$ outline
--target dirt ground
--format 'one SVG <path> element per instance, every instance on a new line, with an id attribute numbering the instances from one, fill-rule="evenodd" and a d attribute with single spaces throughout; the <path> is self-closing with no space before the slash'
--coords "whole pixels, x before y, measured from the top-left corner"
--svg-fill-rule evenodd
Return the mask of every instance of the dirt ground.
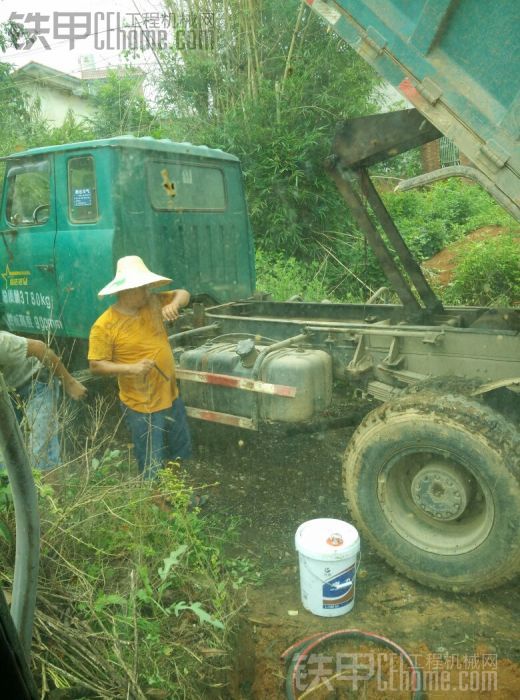
<path id="1" fill-rule="evenodd" d="M 235 660 L 236 670 L 226 696 L 233 700 L 281 700 L 285 697 L 282 652 L 296 641 L 311 634 L 354 627 L 386 636 L 407 650 L 425 673 L 426 698 L 512 700 L 520 697 L 520 593 L 516 584 L 488 592 L 463 596 L 430 590 L 394 572 L 362 541 L 362 561 L 358 577 L 354 609 L 349 614 L 334 618 L 317 617 L 305 611 L 301 603 L 294 535 L 301 522 L 317 517 L 333 517 L 348 521 L 341 485 L 341 459 L 353 428 L 343 428 L 310 434 L 272 435 L 249 434 L 229 428 L 215 432 L 212 426 L 197 425 L 193 431 L 198 455 L 190 473 L 194 484 L 216 484 L 205 490 L 211 494 L 206 513 L 222 518 L 239 517 L 240 540 L 234 553 L 251 558 L 261 576 L 260 584 L 250 588 Z M 310 698 L 390 698 L 411 697 L 409 692 L 400 693 L 390 684 L 362 683 L 357 692 L 347 678 L 343 688 L 322 689 L 304 696 Z M 321 677 L 332 676 L 337 668 L 338 649 L 321 651 L 330 660 Z M 344 641 L 339 650 L 360 662 L 360 646 Z M 385 649 L 376 646 L 365 659 L 377 665 Z"/>

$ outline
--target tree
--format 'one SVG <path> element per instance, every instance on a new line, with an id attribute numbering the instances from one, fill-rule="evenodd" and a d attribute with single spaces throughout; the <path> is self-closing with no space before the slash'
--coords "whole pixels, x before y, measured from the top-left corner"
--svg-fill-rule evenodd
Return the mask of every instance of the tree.
<path id="1" fill-rule="evenodd" d="M 195 30 L 203 31 L 196 23 L 196 17 L 214 13 L 214 47 L 204 50 L 176 47 L 161 53 L 160 105 L 171 121 L 162 124 L 170 137 L 220 147 L 237 155 L 242 160 L 253 227 L 258 246 L 268 251 L 280 251 L 304 261 L 319 260 L 323 270 L 329 269 L 332 279 L 339 279 L 348 274 L 335 259 L 347 258 L 354 231 L 346 209 L 323 169 L 323 161 L 329 154 L 336 123 L 347 117 L 361 115 L 376 110 L 370 98 L 378 80 L 373 70 L 333 33 L 329 32 L 326 24 L 298 0 L 288 0 L 284 3 L 273 0 L 167 0 L 166 10 L 177 17 L 195 16 Z"/>
<path id="2" fill-rule="evenodd" d="M 31 113 L 25 96 L 18 87 L 13 78 L 13 67 L 9 64 L 0 62 L 0 88 L 1 92 L 0 109 L 0 152 L 2 156 L 26 145 L 31 131 Z"/>
<path id="3" fill-rule="evenodd" d="M 127 68 L 123 71 L 109 71 L 107 78 L 94 86 L 95 90 L 93 98 L 93 102 L 96 109 L 96 116 L 88 121 L 93 131 L 95 138 L 105 138 L 123 134 L 133 134 L 139 136 L 153 134 L 155 120 L 142 93 L 143 74 L 139 71 L 131 68 Z"/>
<path id="4" fill-rule="evenodd" d="M 12 20 L 6 22 L 0 23 L 0 50 L 3 54 L 11 46 L 17 47 L 19 44 L 21 39 L 28 39 L 28 32 L 22 25 Z"/>

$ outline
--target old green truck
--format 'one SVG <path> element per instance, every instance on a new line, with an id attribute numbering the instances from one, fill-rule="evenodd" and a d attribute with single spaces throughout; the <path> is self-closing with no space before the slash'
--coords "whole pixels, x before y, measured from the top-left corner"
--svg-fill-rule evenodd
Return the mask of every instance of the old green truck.
<path id="1" fill-rule="evenodd" d="M 173 277 L 177 286 L 189 288 L 195 298 L 215 303 L 250 296 L 254 289 L 254 253 L 239 161 L 233 156 L 216 149 L 162 140 L 123 136 L 115 138 L 34 149 L 5 158 L 5 178 L 0 219 L 1 247 L 2 306 L 7 327 L 15 332 L 48 333 L 57 337 L 88 339 L 89 329 L 103 307 L 97 297 L 97 292 L 113 274 L 113 261 L 130 251 L 143 257 L 157 273 Z"/>
<path id="2" fill-rule="evenodd" d="M 367 415 L 345 447 L 344 484 L 349 513 L 366 539 L 394 568 L 427 585 L 463 592 L 483 590 L 510 580 L 520 571 L 520 342 L 519 309 L 445 308 L 436 296 L 403 241 L 369 176 L 369 165 L 447 134 L 474 164 L 431 173 L 408 185 L 423 184 L 448 175 L 475 179 L 520 221 L 519 51 L 514 0 L 484 1 L 460 0 L 306 0 L 309 5 L 414 105 L 414 109 L 352 120 L 337 131 L 324 175 L 332 178 L 378 258 L 401 303 L 323 304 L 266 301 L 254 296 L 253 246 L 239 164 L 235 157 L 201 146 L 127 137 L 27 151 L 6 158 L 6 175 L 0 214 L 3 321 L 13 331 L 85 339 L 92 321 L 104 309 L 95 292 L 112 276 L 115 260 L 123 254 L 140 254 L 153 269 L 191 290 L 196 302 L 193 327 L 172 333 L 182 391 L 191 417 L 252 430 L 274 423 L 312 424 L 338 398 L 357 392 L 381 404 Z"/>

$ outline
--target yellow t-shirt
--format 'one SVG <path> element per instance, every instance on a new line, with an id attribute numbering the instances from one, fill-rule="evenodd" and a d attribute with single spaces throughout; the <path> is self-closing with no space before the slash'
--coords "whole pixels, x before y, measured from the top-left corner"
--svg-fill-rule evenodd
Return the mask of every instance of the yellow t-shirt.
<path id="1" fill-rule="evenodd" d="M 173 293 L 167 292 L 152 296 L 149 304 L 138 311 L 135 316 L 128 316 L 111 307 L 104 312 L 95 322 L 90 332 L 88 359 L 112 361 L 116 363 L 129 364 L 145 359 L 153 360 L 161 372 L 153 367 L 144 377 L 118 376 L 119 396 L 124 404 L 133 410 L 144 413 L 156 412 L 170 407 L 178 394 L 175 375 L 175 365 L 173 355 L 161 317 L 161 307 L 171 302 Z"/>

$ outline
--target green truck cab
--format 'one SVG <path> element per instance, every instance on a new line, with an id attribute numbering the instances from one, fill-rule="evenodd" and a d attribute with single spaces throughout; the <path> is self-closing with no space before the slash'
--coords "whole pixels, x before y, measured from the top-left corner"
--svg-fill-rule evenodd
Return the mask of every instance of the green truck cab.
<path id="1" fill-rule="evenodd" d="M 98 300 L 97 291 L 112 278 L 117 258 L 129 254 L 140 255 L 156 273 L 172 277 L 174 288 L 189 288 L 193 298 L 219 303 L 251 296 L 255 283 L 253 242 L 246 207 L 242 174 L 238 159 L 220 150 L 146 137 L 121 136 L 102 140 L 32 149 L 5 158 L 5 172 L 0 219 L 0 247 L 1 305 L 4 327 L 14 332 L 86 339 L 93 322 L 111 300 Z"/>

